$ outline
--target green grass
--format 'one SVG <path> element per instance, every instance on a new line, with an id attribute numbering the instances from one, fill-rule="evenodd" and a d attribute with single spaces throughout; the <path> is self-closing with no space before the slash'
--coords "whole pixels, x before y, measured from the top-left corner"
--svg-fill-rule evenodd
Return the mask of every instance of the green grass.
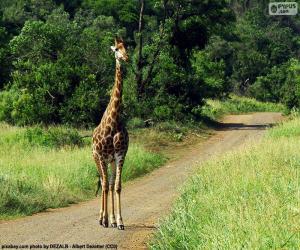
<path id="1" fill-rule="evenodd" d="M 97 179 L 97 171 L 92 157 L 90 141 L 84 142 L 77 132 L 63 127 L 50 127 L 46 130 L 39 127 L 27 128 L 22 128 L 10 126 L 2 123 L 0 126 L 0 217 L 2 219 L 27 215 L 47 209 L 59 207 L 91 198 L 95 194 Z M 131 142 L 125 163 L 122 177 L 125 182 L 151 171 L 164 163 L 165 159 L 162 155 L 147 151 L 142 145 Z"/>
<path id="2" fill-rule="evenodd" d="M 58 148 L 68 146 L 72 147 L 75 146 L 81 146 L 86 145 L 90 142 L 84 141 L 78 130 L 69 128 L 62 126 L 54 126 L 45 128 L 40 126 L 27 127 L 19 128 L 15 127 L 11 127 L 7 124 L 0 124 L 0 128 L 6 132 L 2 136 L 2 144 L 11 145 L 15 144 L 15 143 L 29 146 L 30 147 L 35 146 L 39 146 L 47 148 Z"/>
<path id="3" fill-rule="evenodd" d="M 270 138 L 277 138 L 275 139 L 282 137 L 293 137 L 295 138 L 300 136 L 300 119 L 296 118 L 296 119 L 291 120 L 288 122 L 279 124 L 276 128 L 269 131 L 268 132 L 267 136 Z"/>
<path id="4" fill-rule="evenodd" d="M 188 181 L 182 190 L 180 197 L 174 205 L 171 214 L 161 224 L 158 231 L 150 244 L 150 249 L 293 249 L 298 249 L 300 245 L 300 145 L 300 117 L 269 130 L 262 142 L 258 143 L 251 143 L 244 148 L 206 163 L 200 167 L 195 176 Z"/>
<path id="5" fill-rule="evenodd" d="M 238 114 L 250 112 L 279 112 L 288 113 L 288 109 L 284 105 L 280 104 L 273 103 L 267 102 L 261 102 L 251 98 L 243 97 L 239 97 L 233 95 L 223 101 L 208 99 L 205 106 L 202 108 L 201 113 L 202 116 L 207 117 L 213 120 L 216 120 L 226 114 Z"/>

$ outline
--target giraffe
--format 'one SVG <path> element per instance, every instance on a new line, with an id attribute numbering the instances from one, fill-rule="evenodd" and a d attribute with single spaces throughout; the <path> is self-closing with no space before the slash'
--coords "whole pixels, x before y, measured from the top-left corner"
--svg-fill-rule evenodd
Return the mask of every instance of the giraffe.
<path id="1" fill-rule="evenodd" d="M 101 197 L 101 208 L 99 214 L 99 223 L 104 227 L 108 227 L 108 193 L 111 205 L 111 209 L 109 218 L 111 227 L 118 227 L 119 230 L 124 230 L 124 226 L 121 214 L 121 177 L 122 169 L 128 147 L 129 140 L 127 131 L 120 119 L 120 110 L 122 95 L 122 86 L 121 61 L 127 62 L 128 58 L 123 40 L 116 37 L 115 40 L 115 46 L 111 46 L 112 51 L 115 53 L 116 65 L 114 86 L 112 90 L 110 100 L 99 125 L 94 129 L 93 136 L 93 157 L 96 163 L 97 169 L 101 177 L 102 194 Z M 114 200 L 116 194 L 117 217 L 115 219 L 114 206 Z M 109 163 L 111 167 L 111 175 L 108 181 L 107 167 Z"/>

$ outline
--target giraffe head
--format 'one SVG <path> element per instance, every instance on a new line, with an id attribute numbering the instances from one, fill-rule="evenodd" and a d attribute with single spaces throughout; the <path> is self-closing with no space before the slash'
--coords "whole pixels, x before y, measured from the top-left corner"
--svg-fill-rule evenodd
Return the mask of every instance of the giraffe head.
<path id="1" fill-rule="evenodd" d="M 122 60 L 126 62 L 128 62 L 128 57 L 123 40 L 121 39 L 123 38 L 120 38 L 116 37 L 115 40 L 115 46 L 111 46 L 112 51 L 115 53 L 115 57 L 118 61 Z"/>

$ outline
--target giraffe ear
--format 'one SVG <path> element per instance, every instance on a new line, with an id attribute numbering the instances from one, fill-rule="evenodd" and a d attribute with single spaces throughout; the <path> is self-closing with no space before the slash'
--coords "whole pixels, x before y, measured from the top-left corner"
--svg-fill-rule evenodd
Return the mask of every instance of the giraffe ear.
<path id="1" fill-rule="evenodd" d="M 121 37 L 117 37 L 116 35 L 115 40 L 115 42 L 116 44 L 123 43 L 123 39 Z"/>

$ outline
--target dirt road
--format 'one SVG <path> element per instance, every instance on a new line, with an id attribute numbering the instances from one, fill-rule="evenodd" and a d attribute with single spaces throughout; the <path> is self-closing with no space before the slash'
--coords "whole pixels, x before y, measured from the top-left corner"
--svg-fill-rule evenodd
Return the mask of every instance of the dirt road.
<path id="1" fill-rule="evenodd" d="M 186 149 L 183 157 L 178 160 L 174 161 L 144 177 L 138 179 L 127 184 L 123 190 L 123 217 L 125 225 L 125 231 L 121 231 L 111 228 L 104 228 L 100 227 L 97 220 L 100 203 L 99 198 L 65 208 L 57 209 L 24 218 L 6 222 L 4 221 L 0 222 L 0 245 L 7 244 L 51 244 L 55 243 L 64 244 L 77 244 L 117 244 L 119 249 L 142 249 L 146 248 L 146 243 L 150 236 L 156 228 L 159 219 L 168 213 L 172 203 L 178 194 L 178 188 L 182 185 L 184 180 L 195 170 L 200 163 L 212 157 L 233 149 L 241 145 L 251 138 L 257 140 L 262 136 L 266 127 L 283 119 L 279 113 L 256 113 L 248 115 L 227 116 L 214 136 L 202 143 Z"/>

